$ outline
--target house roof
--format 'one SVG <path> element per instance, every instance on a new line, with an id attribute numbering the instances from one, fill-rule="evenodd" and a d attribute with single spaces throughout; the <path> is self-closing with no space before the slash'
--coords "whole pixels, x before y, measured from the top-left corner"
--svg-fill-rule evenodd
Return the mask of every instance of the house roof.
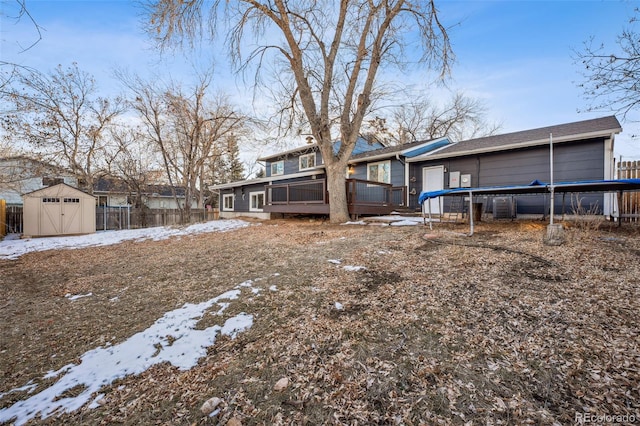
<path id="1" fill-rule="evenodd" d="M 379 149 L 360 153 L 352 156 L 350 162 L 355 163 L 359 162 L 361 160 L 367 160 L 387 158 L 395 156 L 397 154 L 403 155 L 405 157 L 412 157 L 434 151 L 447 145 L 451 144 L 447 137 L 440 138 L 423 141 L 419 141 L 398 145 L 386 147 Z"/>
<path id="2" fill-rule="evenodd" d="M 452 144 L 443 148 L 436 153 L 428 154 L 411 159 L 407 161 L 417 161 L 425 159 L 435 159 L 511 149 L 548 144 L 552 134 L 554 143 L 559 143 L 571 141 L 584 140 L 596 137 L 611 136 L 622 131 L 621 125 L 614 115 L 600 118 L 581 121 L 557 125 L 522 131 L 473 139 Z"/>
<path id="3" fill-rule="evenodd" d="M 113 178 L 103 177 L 94 182 L 94 186 L 93 187 L 94 193 L 102 193 L 106 192 L 111 193 L 129 193 L 131 189 L 124 180 Z M 169 185 L 153 185 L 144 185 L 143 193 L 146 195 L 153 195 L 163 197 L 173 197 L 172 187 Z M 181 197 L 185 196 L 185 187 L 176 186 L 175 188 L 177 196 Z"/>
<path id="4" fill-rule="evenodd" d="M 285 151 L 270 155 L 258 158 L 258 161 L 263 161 L 278 160 L 291 154 L 311 152 L 318 149 L 318 143 L 312 143 Z M 361 153 L 376 150 L 385 146 L 378 141 L 371 141 L 359 136 L 351 156 Z M 341 142 L 339 140 L 334 143 L 334 152 L 338 150 Z"/>

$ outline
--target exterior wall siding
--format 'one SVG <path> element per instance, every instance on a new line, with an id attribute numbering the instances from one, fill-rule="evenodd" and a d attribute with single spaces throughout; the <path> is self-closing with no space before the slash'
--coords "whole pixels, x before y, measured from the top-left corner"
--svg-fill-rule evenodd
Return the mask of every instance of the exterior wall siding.
<path id="1" fill-rule="evenodd" d="M 256 192 L 265 191 L 265 183 L 260 184 L 250 185 L 239 188 L 224 189 L 220 191 L 220 211 L 223 212 L 223 203 L 224 195 L 234 194 L 234 212 L 245 213 L 250 213 L 250 192 Z"/>
<path id="2" fill-rule="evenodd" d="M 390 183 L 394 186 L 404 186 L 405 182 L 404 174 L 405 176 L 404 164 L 398 160 L 394 158 L 391 159 L 375 160 L 365 163 L 361 163 L 357 164 L 354 168 L 355 173 L 349 176 L 349 178 L 367 180 L 367 172 L 368 164 L 382 162 L 386 161 L 390 161 Z"/>
<path id="3" fill-rule="evenodd" d="M 299 157 L 302 155 L 306 155 L 311 153 L 315 153 L 315 162 L 316 166 L 323 164 L 321 154 L 316 148 L 315 150 L 298 154 L 294 156 L 290 156 L 282 159 L 284 168 L 284 175 L 299 173 Z M 281 160 L 266 161 L 266 176 L 271 178 L 271 164 Z M 276 176 L 282 176 L 281 174 Z"/>
<path id="4" fill-rule="evenodd" d="M 550 180 L 549 155 L 549 147 L 543 146 L 524 150 L 494 154 L 482 158 L 480 171 L 478 176 L 479 186 L 518 185 L 525 185 L 536 179 L 546 182 Z M 594 141 L 584 142 L 577 144 L 559 144 L 554 147 L 554 171 L 555 181 L 570 181 L 600 179 L 604 179 L 604 143 L 602 139 Z"/>
<path id="5" fill-rule="evenodd" d="M 550 176 L 548 145 L 524 149 L 476 155 L 449 159 L 435 160 L 410 164 L 410 177 L 415 177 L 415 182 L 411 184 L 409 190 L 415 186 L 417 194 L 410 196 L 410 206 L 418 209 L 417 198 L 422 189 L 422 167 L 442 165 L 446 168 L 444 179 L 444 187 L 449 188 L 449 173 L 458 171 L 462 174 L 471 174 L 471 187 L 526 185 L 536 179 L 548 183 Z M 604 179 L 605 146 L 603 138 L 575 143 L 565 143 L 554 145 L 554 178 L 555 182 Z M 549 196 L 539 195 L 525 195 L 517 197 L 517 210 L 519 214 L 540 214 L 547 213 L 549 208 Z M 584 194 L 579 196 L 583 207 L 588 210 L 601 213 L 603 204 L 603 194 Z M 575 204 L 576 196 L 571 197 L 567 194 L 563 202 L 563 195 L 557 195 L 555 200 L 557 213 L 565 212 L 570 214 L 574 208 L 571 198 Z M 484 212 L 492 212 L 493 197 L 483 197 L 476 201 L 484 203 Z M 445 197 L 444 209 L 448 211 L 449 200 Z"/>

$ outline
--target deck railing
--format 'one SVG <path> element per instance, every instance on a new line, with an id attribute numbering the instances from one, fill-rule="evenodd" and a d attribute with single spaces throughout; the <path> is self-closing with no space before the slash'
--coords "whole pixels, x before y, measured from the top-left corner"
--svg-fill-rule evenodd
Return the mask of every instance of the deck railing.
<path id="1" fill-rule="evenodd" d="M 277 205 L 278 204 L 309 204 L 314 203 L 327 204 L 326 180 L 322 179 L 316 179 L 291 183 L 270 185 L 266 186 L 267 198 L 267 204 Z"/>
<path id="2" fill-rule="evenodd" d="M 405 187 L 395 187 L 390 184 L 372 181 L 357 179 L 347 179 L 347 189 L 348 203 L 351 205 L 400 206 L 404 205 L 405 194 L 404 191 Z"/>
<path id="3" fill-rule="evenodd" d="M 328 204 L 327 188 L 326 179 L 315 179 L 288 183 L 266 185 L 266 204 L 271 206 L 286 205 Z M 389 184 L 358 179 L 346 179 L 347 199 L 349 206 L 359 206 L 382 207 L 402 206 L 405 204 L 406 186 L 396 187 Z"/>

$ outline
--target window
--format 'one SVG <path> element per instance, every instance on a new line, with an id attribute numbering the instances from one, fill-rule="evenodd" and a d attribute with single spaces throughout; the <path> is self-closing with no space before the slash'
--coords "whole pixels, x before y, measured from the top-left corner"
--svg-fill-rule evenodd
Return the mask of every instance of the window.
<path id="1" fill-rule="evenodd" d="M 299 170 L 305 170 L 315 168 L 315 157 L 316 157 L 315 153 L 310 153 L 312 154 L 301 155 L 299 158 Z"/>
<path id="2" fill-rule="evenodd" d="M 382 161 L 384 162 L 372 163 L 368 164 L 367 171 L 367 180 L 375 181 L 385 183 L 390 183 L 390 161 Z"/>
<path id="3" fill-rule="evenodd" d="M 64 203 L 78 203 L 80 202 L 79 198 L 64 198 Z"/>
<path id="4" fill-rule="evenodd" d="M 234 209 L 234 194 L 225 194 L 227 195 L 223 195 L 223 210 L 226 211 L 233 211 Z"/>
<path id="5" fill-rule="evenodd" d="M 284 162 L 285 161 L 281 160 L 276 162 L 271 163 L 271 174 L 272 176 L 279 175 L 283 175 L 284 173 Z"/>
<path id="6" fill-rule="evenodd" d="M 42 197 L 42 202 L 45 203 L 60 203 L 60 198 L 54 197 L 44 197 L 43 199 Z"/>
<path id="7" fill-rule="evenodd" d="M 266 192 L 263 191 L 259 192 L 251 192 L 250 195 L 250 206 L 249 210 L 252 211 L 263 211 L 264 201 L 265 197 L 265 193 Z"/>

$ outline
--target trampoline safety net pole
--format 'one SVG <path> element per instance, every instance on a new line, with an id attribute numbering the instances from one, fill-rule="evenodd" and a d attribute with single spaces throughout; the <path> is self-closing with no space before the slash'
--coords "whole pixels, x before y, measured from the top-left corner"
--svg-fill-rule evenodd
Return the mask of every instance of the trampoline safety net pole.
<path id="1" fill-rule="evenodd" d="M 473 193 L 470 189 L 469 194 L 469 215 L 470 231 L 469 236 L 473 236 L 474 232 L 474 228 L 473 207 Z"/>
<path id="2" fill-rule="evenodd" d="M 554 167 L 553 144 L 553 138 L 551 132 L 549 136 L 550 152 L 550 225 L 554 225 L 554 202 L 555 197 L 554 178 Z"/>

